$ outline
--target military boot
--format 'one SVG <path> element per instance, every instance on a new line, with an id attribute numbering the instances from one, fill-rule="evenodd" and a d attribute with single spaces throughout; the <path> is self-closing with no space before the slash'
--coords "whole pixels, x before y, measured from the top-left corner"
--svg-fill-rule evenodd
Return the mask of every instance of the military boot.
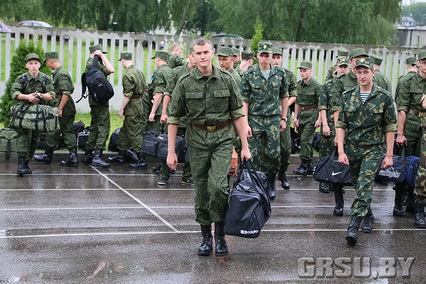
<path id="1" fill-rule="evenodd" d="M 395 190 L 395 198 L 394 202 L 393 215 L 396 216 L 403 216 L 404 212 L 403 204 L 404 200 L 405 193 L 405 189 L 403 188 L 396 187 Z"/>
<path id="2" fill-rule="evenodd" d="M 212 252 L 213 248 L 212 245 L 212 240 L 211 225 L 201 225 L 201 233 L 203 238 L 200 246 L 198 249 L 198 255 L 203 256 L 209 256 Z"/>
<path id="3" fill-rule="evenodd" d="M 222 222 L 216 222 L 215 225 L 215 255 L 219 257 L 228 255 L 228 251 L 227 244 L 225 238 L 224 227 L 224 223 Z"/>
<path id="4" fill-rule="evenodd" d="M 139 160 L 138 154 L 133 150 L 131 149 L 127 149 L 125 152 L 127 156 L 129 156 L 134 162 L 138 162 Z"/>
<path id="5" fill-rule="evenodd" d="M 374 223 L 375 219 L 373 214 L 371 208 L 369 208 L 367 213 L 365 217 L 364 218 L 362 225 L 362 232 L 367 233 L 371 233 L 372 231 L 372 226 Z"/>
<path id="6" fill-rule="evenodd" d="M 299 168 L 295 169 L 293 172 L 294 174 L 299 175 L 306 176 L 308 174 L 307 169 L 308 160 L 302 159 Z"/>
<path id="7" fill-rule="evenodd" d="M 414 205 L 415 201 L 414 194 L 414 188 L 409 186 L 407 187 L 406 202 L 406 212 L 414 214 L 415 213 L 415 209 Z"/>
<path id="8" fill-rule="evenodd" d="M 355 245 L 358 240 L 358 238 L 357 233 L 361 223 L 362 219 L 362 217 L 358 216 L 352 216 L 350 223 L 349 222 L 346 238 L 347 244 L 352 246 Z"/>
<path id="9" fill-rule="evenodd" d="M 329 184 L 324 182 L 320 182 L 319 185 L 319 191 L 323 193 L 328 193 L 330 192 L 329 185 Z"/>
<path id="10" fill-rule="evenodd" d="M 425 214 L 424 209 L 424 204 L 418 203 L 413 203 L 413 207 L 415 208 L 415 221 L 414 223 L 415 227 L 424 229 L 425 228 L 426 228 Z"/>
<path id="11" fill-rule="evenodd" d="M 284 190 L 288 190 L 290 189 L 290 185 L 288 181 L 287 180 L 285 172 L 280 171 L 278 174 L 278 179 L 281 183 L 282 187 Z"/>
<path id="12" fill-rule="evenodd" d="M 90 165 L 92 161 L 93 150 L 85 150 L 85 153 L 83 163 L 87 165 Z"/>
<path id="13" fill-rule="evenodd" d="M 333 211 L 333 214 L 337 216 L 343 216 L 344 200 L 343 194 L 343 190 L 340 188 L 336 188 L 334 189 L 335 201 L 335 207 Z"/>
<path id="14" fill-rule="evenodd" d="M 34 160 L 39 162 L 43 162 L 47 164 L 51 164 L 53 157 L 54 148 L 50 148 L 46 149 L 44 154 L 38 155 L 34 155 Z"/>
<path id="15" fill-rule="evenodd" d="M 308 160 L 307 163 L 306 167 L 307 173 L 307 175 L 313 175 L 314 171 L 314 167 L 315 168 L 311 160 Z"/>
<path id="16" fill-rule="evenodd" d="M 137 155 L 138 159 L 139 160 L 134 163 L 130 163 L 129 166 L 130 167 L 135 168 L 139 168 L 145 170 L 147 169 L 147 164 L 143 157 L 139 154 Z"/>
<path id="17" fill-rule="evenodd" d="M 24 174 L 32 174 L 32 172 L 28 165 L 28 161 L 25 156 L 18 156 L 18 163 L 17 174 L 21 176 Z"/>
<path id="18" fill-rule="evenodd" d="M 78 163 L 77 148 L 75 147 L 69 150 L 69 156 L 68 160 L 64 160 L 60 162 L 61 167 L 62 166 L 73 167 L 78 167 Z"/>
<path id="19" fill-rule="evenodd" d="M 93 155 L 91 165 L 91 166 L 96 167 L 108 168 L 110 167 L 109 163 L 108 163 L 103 160 L 102 159 L 102 151 L 99 149 L 95 149 Z"/>
<path id="20" fill-rule="evenodd" d="M 268 177 L 269 189 L 268 193 L 270 200 L 274 200 L 276 197 L 276 191 L 275 180 L 276 174 L 268 174 L 267 177 Z"/>
<path id="21" fill-rule="evenodd" d="M 114 157 L 109 157 L 106 159 L 110 162 L 115 163 L 122 165 L 124 165 L 125 159 L 125 151 L 121 150 L 118 153 L 118 155 Z"/>

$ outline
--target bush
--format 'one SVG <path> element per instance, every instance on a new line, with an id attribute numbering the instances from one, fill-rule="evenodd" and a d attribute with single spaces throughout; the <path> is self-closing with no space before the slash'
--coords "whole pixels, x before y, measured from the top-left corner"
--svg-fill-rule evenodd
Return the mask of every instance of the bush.
<path id="1" fill-rule="evenodd" d="M 254 27 L 254 34 L 252 39 L 251 48 L 250 46 L 251 50 L 255 53 L 256 56 L 258 48 L 258 43 L 262 40 L 264 28 L 263 29 L 263 24 L 261 18 L 258 16 L 256 19 L 256 21 Z"/>
<path id="2" fill-rule="evenodd" d="M 25 65 L 25 56 L 29 53 L 35 53 L 39 55 L 42 62 L 44 58 L 44 52 L 42 48 L 38 46 L 35 46 L 34 42 L 30 41 L 28 44 L 24 41 L 22 41 L 19 46 L 16 50 L 11 62 L 11 68 L 10 77 L 6 84 L 6 89 L 5 94 L 1 97 L 0 108 L 0 121 L 6 128 L 9 124 L 10 118 L 10 110 L 11 106 L 15 104 L 17 100 L 12 100 L 11 95 L 11 90 L 13 83 L 18 76 L 27 72 L 28 71 Z M 51 70 L 43 63 L 40 71 L 50 76 Z"/>

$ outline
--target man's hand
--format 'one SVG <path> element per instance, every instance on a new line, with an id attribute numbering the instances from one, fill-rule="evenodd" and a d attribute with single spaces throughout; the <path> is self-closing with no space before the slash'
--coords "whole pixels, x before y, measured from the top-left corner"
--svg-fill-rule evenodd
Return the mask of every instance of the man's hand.
<path id="1" fill-rule="evenodd" d="M 178 163 L 177 155 L 174 153 L 172 154 L 168 153 L 167 160 L 166 160 L 168 167 L 172 170 L 176 170 Z"/>
<path id="2" fill-rule="evenodd" d="M 347 155 L 344 153 L 338 155 L 338 159 L 339 163 L 341 163 L 343 165 L 349 165 L 349 161 Z"/>
<path id="3" fill-rule="evenodd" d="M 149 120 L 150 122 L 154 122 L 155 120 L 155 113 L 153 112 L 152 111 L 149 115 Z"/>
<path id="4" fill-rule="evenodd" d="M 299 127 L 299 121 L 296 117 L 294 120 L 294 126 L 295 128 Z"/>
<path id="5" fill-rule="evenodd" d="M 393 160 L 392 156 L 390 156 L 386 155 L 382 162 L 381 168 L 386 169 L 390 168 L 393 164 Z"/>
<path id="6" fill-rule="evenodd" d="M 280 132 L 282 132 L 286 129 L 287 125 L 285 120 L 281 120 L 280 123 Z"/>
<path id="7" fill-rule="evenodd" d="M 58 108 L 58 117 L 61 118 L 62 117 L 62 113 L 64 111 L 60 108 Z"/>
<path id="8" fill-rule="evenodd" d="M 160 123 L 162 124 L 167 123 L 168 117 L 168 115 L 166 114 L 162 114 L 160 119 Z"/>
<path id="9" fill-rule="evenodd" d="M 248 126 L 247 129 L 247 137 L 251 137 L 252 135 L 252 131 L 250 126 Z"/>
<path id="10" fill-rule="evenodd" d="M 322 134 L 325 136 L 329 136 L 331 135 L 331 131 L 329 126 L 327 125 L 329 124 L 327 124 L 323 126 L 322 130 Z"/>
<path id="11" fill-rule="evenodd" d="M 251 159 L 251 154 L 248 148 L 246 149 L 242 149 L 241 152 L 241 160 L 244 161 L 249 161 L 247 160 Z"/>
<path id="12" fill-rule="evenodd" d="M 397 135 L 396 142 L 397 145 L 400 146 L 406 146 L 408 143 L 408 141 L 404 134 L 400 135 Z"/>
<path id="13" fill-rule="evenodd" d="M 124 115 L 124 109 L 121 108 L 118 113 L 118 115 L 121 119 Z"/>

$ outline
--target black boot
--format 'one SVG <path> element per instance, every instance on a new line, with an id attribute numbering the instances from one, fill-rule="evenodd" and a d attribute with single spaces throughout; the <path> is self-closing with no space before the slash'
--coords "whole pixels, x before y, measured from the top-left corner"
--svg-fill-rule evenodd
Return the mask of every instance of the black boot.
<path id="1" fill-rule="evenodd" d="M 134 162 L 138 162 L 139 160 L 138 154 L 133 150 L 131 149 L 129 149 L 125 151 L 126 155 L 128 155 Z"/>
<path id="2" fill-rule="evenodd" d="M 367 213 L 365 217 L 364 218 L 362 225 L 362 232 L 367 233 L 371 233 L 372 231 L 372 226 L 374 223 L 374 221 L 375 219 L 373 214 L 371 208 L 369 208 Z"/>
<path id="3" fill-rule="evenodd" d="M 93 150 L 85 150 L 85 153 L 83 163 L 87 165 L 90 165 L 92 161 Z"/>
<path id="4" fill-rule="evenodd" d="M 308 159 L 306 168 L 307 172 L 307 175 L 313 175 L 314 171 L 314 166 L 311 160 L 309 160 Z"/>
<path id="5" fill-rule="evenodd" d="M 285 190 L 289 190 L 290 189 L 290 185 L 288 181 L 287 180 L 285 172 L 279 172 L 278 175 L 278 180 L 281 181 L 282 188 Z"/>
<path id="6" fill-rule="evenodd" d="M 224 227 L 224 223 L 222 222 L 216 222 L 215 225 L 215 255 L 219 257 L 228 255 L 228 250 L 225 238 Z"/>
<path id="7" fill-rule="evenodd" d="M 39 162 L 43 162 L 47 164 L 51 164 L 53 156 L 54 148 L 50 148 L 46 149 L 44 154 L 38 155 L 34 155 L 34 160 Z"/>
<path id="8" fill-rule="evenodd" d="M 395 189 L 395 198 L 394 202 L 393 215 L 396 216 L 403 216 L 404 212 L 403 204 L 405 195 L 405 188 L 401 188 L 397 187 Z"/>
<path id="9" fill-rule="evenodd" d="M 319 191 L 323 193 L 328 193 L 330 192 L 329 185 L 329 184 L 324 182 L 320 182 L 319 185 Z"/>
<path id="10" fill-rule="evenodd" d="M 64 160 L 60 162 L 61 167 L 62 166 L 73 167 L 78 167 L 78 163 L 77 148 L 75 147 L 71 149 L 70 148 L 69 156 L 68 160 Z"/>
<path id="11" fill-rule="evenodd" d="M 415 209 L 414 205 L 415 201 L 414 194 L 414 188 L 409 186 L 407 187 L 406 202 L 406 212 L 414 214 L 415 213 Z"/>
<path id="12" fill-rule="evenodd" d="M 276 191 L 275 180 L 276 174 L 268 174 L 267 177 L 268 177 L 269 189 L 268 193 L 269 195 L 270 200 L 274 200 L 276 197 Z"/>
<path id="13" fill-rule="evenodd" d="M 18 156 L 18 163 L 17 174 L 19 175 L 28 174 L 32 174 L 32 172 L 30 168 L 28 166 L 28 160 L 26 160 L 25 156 Z"/>
<path id="14" fill-rule="evenodd" d="M 415 227 L 424 229 L 425 228 L 426 228 L 425 214 L 424 209 L 424 204 L 418 203 L 413 203 L 413 207 L 415 208 L 415 221 L 414 223 Z"/>
<path id="15" fill-rule="evenodd" d="M 212 240 L 211 225 L 201 225 L 201 229 L 202 237 L 203 237 L 202 242 L 199 248 L 198 249 L 198 255 L 203 256 L 209 256 L 212 252 L 213 248 L 212 247 Z"/>
<path id="16" fill-rule="evenodd" d="M 125 151 L 121 150 L 118 153 L 118 155 L 114 157 L 109 157 L 106 159 L 110 162 L 116 163 L 122 165 L 124 165 L 125 159 Z"/>
<path id="17" fill-rule="evenodd" d="M 93 155 L 91 165 L 91 166 L 96 167 L 108 168 L 110 167 L 109 163 L 108 163 L 103 160 L 102 159 L 101 154 L 102 156 L 102 151 L 99 149 L 95 149 Z"/>
<path id="18" fill-rule="evenodd" d="M 335 207 L 333 211 L 333 214 L 337 216 L 343 216 L 344 201 L 343 192 L 341 188 L 336 189 L 335 187 L 334 191 L 335 199 Z"/>
<path id="19" fill-rule="evenodd" d="M 135 168 L 139 168 L 145 170 L 147 169 L 147 164 L 146 162 L 140 154 L 138 154 L 137 157 L 138 157 L 138 161 L 134 163 L 129 164 L 129 167 Z"/>
<path id="20" fill-rule="evenodd" d="M 352 216 L 351 220 L 348 227 L 346 238 L 347 244 L 352 246 L 355 245 L 358 240 L 358 238 L 357 233 L 361 223 L 362 219 L 362 217 L 358 216 Z"/>
<path id="21" fill-rule="evenodd" d="M 306 176 L 308 174 L 307 169 L 308 160 L 302 159 L 299 168 L 295 169 L 293 172 L 294 174 L 299 175 Z"/>

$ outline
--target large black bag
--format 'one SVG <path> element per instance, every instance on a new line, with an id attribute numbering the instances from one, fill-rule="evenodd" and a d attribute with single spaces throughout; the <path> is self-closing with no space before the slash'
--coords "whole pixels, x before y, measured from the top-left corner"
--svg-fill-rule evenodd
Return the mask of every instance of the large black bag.
<path id="1" fill-rule="evenodd" d="M 353 185 L 353 180 L 348 165 L 343 165 L 338 162 L 338 158 L 336 156 L 336 150 L 333 150 L 330 156 L 321 157 L 316 164 L 313 177 L 319 182 L 334 183 L 346 185 Z"/>
<path id="2" fill-rule="evenodd" d="M 261 172 L 256 172 L 250 162 L 244 162 L 239 166 L 239 170 L 232 191 L 230 195 L 228 207 L 224 223 L 224 228 L 225 234 L 249 238 L 254 238 L 258 237 L 264 225 L 271 215 L 271 207 L 268 195 L 268 183 L 266 175 Z"/>
<path id="3" fill-rule="evenodd" d="M 157 132 L 152 131 L 148 131 L 144 134 L 141 151 L 141 155 L 146 156 L 153 157 L 162 160 L 166 160 L 168 152 L 168 134 L 161 134 Z M 176 154 L 179 162 L 186 162 L 185 156 L 186 158 L 187 147 L 184 138 L 180 136 L 176 136 L 175 149 Z"/>
<path id="4" fill-rule="evenodd" d="M 110 138 L 109 144 L 108 146 L 108 150 L 113 152 L 117 152 L 119 151 L 118 146 L 118 140 L 120 133 L 121 128 L 117 128 L 112 134 Z"/>
<path id="5" fill-rule="evenodd" d="M 82 96 L 77 102 L 77 103 L 83 98 L 87 97 L 86 91 L 86 87 L 88 90 L 88 95 L 92 97 L 95 102 L 101 103 L 109 101 L 114 95 L 114 91 L 112 86 L 108 80 L 106 76 L 98 67 L 98 63 L 99 59 L 95 54 L 93 62 L 89 71 L 84 72 L 81 79 L 82 85 Z"/>
<path id="6" fill-rule="evenodd" d="M 77 141 L 76 143 L 78 148 L 82 150 L 86 150 L 86 147 L 88 139 L 91 129 L 90 125 L 89 127 L 84 128 L 84 130 L 78 133 L 77 136 Z"/>

